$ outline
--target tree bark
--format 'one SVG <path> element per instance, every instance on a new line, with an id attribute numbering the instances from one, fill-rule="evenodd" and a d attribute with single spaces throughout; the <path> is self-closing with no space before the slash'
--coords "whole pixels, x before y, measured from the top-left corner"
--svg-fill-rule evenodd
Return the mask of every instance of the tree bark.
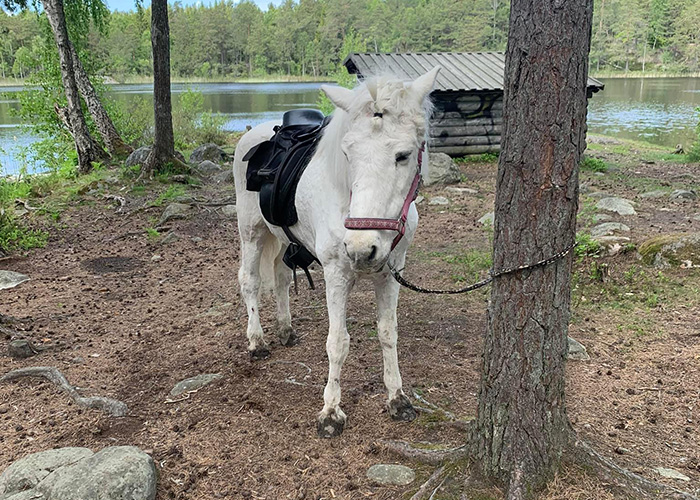
<path id="1" fill-rule="evenodd" d="M 170 84 L 170 45 L 167 0 L 152 0 L 152 7 L 151 37 L 153 58 L 154 76 L 154 110 L 155 124 L 154 145 L 144 167 L 150 171 L 156 170 L 174 158 L 174 137 L 172 121 L 171 93 Z"/>
<path id="2" fill-rule="evenodd" d="M 70 43 L 71 56 L 77 85 L 79 91 L 82 96 L 102 138 L 106 148 L 110 154 L 124 155 L 133 151 L 133 148 L 124 142 L 113 123 L 101 102 L 80 60 L 73 44 Z"/>
<path id="3" fill-rule="evenodd" d="M 92 167 L 92 162 L 105 157 L 104 153 L 99 146 L 95 144 L 91 137 L 83 114 L 75 76 L 71 51 L 71 45 L 68 35 L 62 0 L 42 0 L 43 5 L 57 45 L 60 61 L 62 80 L 68 104 L 67 109 L 67 117 L 69 128 L 74 139 L 78 155 L 79 169 L 80 173 L 87 173 Z"/>
<path id="4" fill-rule="evenodd" d="M 566 248 L 574 242 L 578 201 L 578 164 L 585 146 L 586 92 L 593 6 L 593 1 L 533 0 L 513 0 L 511 6 L 509 40 L 506 56 L 503 135 L 497 182 L 494 251 L 494 270 L 531 263 L 549 257 Z M 507 486 L 508 498 L 526 498 L 549 479 L 558 467 L 564 450 L 573 432 L 566 413 L 564 373 L 570 312 L 570 275 L 572 259 L 570 255 L 550 265 L 497 278 L 493 283 L 476 424 L 472 437 L 475 454 L 486 475 Z"/>

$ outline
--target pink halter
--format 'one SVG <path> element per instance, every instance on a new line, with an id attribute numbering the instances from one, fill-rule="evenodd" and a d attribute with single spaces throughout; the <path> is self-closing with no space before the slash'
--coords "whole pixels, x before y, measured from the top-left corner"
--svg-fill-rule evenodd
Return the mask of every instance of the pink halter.
<path id="1" fill-rule="evenodd" d="M 404 235 L 408 212 L 411 204 L 416 198 L 422 177 L 421 171 L 425 142 L 423 142 L 418 152 L 418 162 L 417 171 L 403 205 L 400 215 L 397 219 L 379 218 L 356 218 L 346 217 L 344 225 L 346 229 L 355 230 L 391 230 L 399 232 L 391 244 L 391 251 L 395 248 Z"/>

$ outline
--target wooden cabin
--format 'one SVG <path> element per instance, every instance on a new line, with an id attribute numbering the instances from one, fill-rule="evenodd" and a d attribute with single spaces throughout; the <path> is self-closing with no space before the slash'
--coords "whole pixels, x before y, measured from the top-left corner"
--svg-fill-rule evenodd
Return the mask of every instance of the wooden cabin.
<path id="1" fill-rule="evenodd" d="M 430 140 L 429 147 L 431 152 L 441 152 L 453 156 L 494 152 L 500 151 L 500 146 L 503 116 L 503 84 L 505 64 L 505 54 L 501 52 L 476 52 L 472 53 L 408 53 L 402 54 L 352 53 L 343 62 L 349 73 L 355 74 L 361 79 L 367 76 L 389 72 L 410 81 L 436 66 L 441 66 L 432 96 L 436 109 L 431 119 Z M 588 77 L 588 97 L 604 88 L 601 81 Z"/>

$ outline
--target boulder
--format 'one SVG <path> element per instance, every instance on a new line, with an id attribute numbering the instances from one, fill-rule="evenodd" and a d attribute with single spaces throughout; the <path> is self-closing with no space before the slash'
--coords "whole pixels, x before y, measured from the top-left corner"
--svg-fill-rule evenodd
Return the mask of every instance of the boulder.
<path id="1" fill-rule="evenodd" d="M 38 353 L 38 352 L 31 342 L 23 339 L 18 339 L 10 342 L 8 346 L 8 352 L 9 356 L 15 359 L 22 359 L 31 357 Z"/>
<path id="2" fill-rule="evenodd" d="M 672 200 L 684 202 L 685 201 L 691 201 L 695 200 L 699 197 L 696 192 L 692 190 L 686 190 L 678 189 L 670 193 L 669 198 Z"/>
<path id="3" fill-rule="evenodd" d="M 615 222 L 606 222 L 593 227 L 590 232 L 591 237 L 595 239 L 604 236 L 611 235 L 616 232 L 629 232 L 630 228 L 626 225 L 621 223 Z"/>
<path id="4" fill-rule="evenodd" d="M 478 194 L 478 190 L 470 188 L 456 187 L 451 186 L 445 188 L 445 191 L 449 193 L 465 196 L 472 195 L 476 195 Z"/>
<path id="5" fill-rule="evenodd" d="M 596 205 L 596 209 L 615 212 L 621 215 L 636 215 L 636 212 L 631 201 L 623 198 L 613 197 L 607 197 L 600 199 Z"/>
<path id="6" fill-rule="evenodd" d="M 190 163 L 194 163 L 199 164 L 204 161 L 208 160 L 214 163 L 219 164 L 226 162 L 229 158 L 229 156 L 224 150 L 214 143 L 207 143 L 195 149 L 190 156 Z"/>
<path id="7" fill-rule="evenodd" d="M 0 290 L 12 288 L 17 286 L 22 283 L 29 280 L 29 277 L 20 273 L 12 271 L 0 270 Z"/>
<path id="8" fill-rule="evenodd" d="M 683 481 L 690 481 L 689 477 L 673 469 L 660 467 L 657 467 L 653 470 L 661 476 L 665 478 L 682 480 Z"/>
<path id="9" fill-rule="evenodd" d="M 591 359 L 586 349 L 583 345 L 574 339 L 568 336 L 568 346 L 567 359 L 572 360 L 586 361 Z"/>
<path id="10" fill-rule="evenodd" d="M 677 267 L 693 267 L 700 266 L 700 233 L 672 233 L 654 237 L 644 242 L 640 245 L 638 250 L 644 263 L 649 265 L 653 265 L 658 268 Z"/>
<path id="11" fill-rule="evenodd" d="M 442 153 L 429 153 L 429 159 L 428 174 L 424 182 L 426 186 L 438 184 L 439 185 L 453 184 L 459 182 L 461 178 L 461 174 L 458 167 L 449 155 Z"/>
<path id="12" fill-rule="evenodd" d="M 429 205 L 448 205 L 450 201 L 446 198 L 442 196 L 435 196 L 430 199 Z"/>
<path id="13" fill-rule="evenodd" d="M 651 191 L 640 194 L 640 198 L 651 199 L 659 199 L 664 197 L 667 195 L 667 191 L 661 190 L 653 190 L 655 191 Z"/>
<path id="14" fill-rule="evenodd" d="M 382 485 L 393 485 L 406 486 L 415 480 L 415 474 L 413 470 L 407 466 L 390 464 L 378 464 L 370 467 L 367 472 L 367 478 L 374 483 Z"/>
<path id="15" fill-rule="evenodd" d="M 228 218 L 234 218 L 237 216 L 237 212 L 236 205 L 231 204 L 229 205 L 224 205 L 221 209 L 223 215 Z"/>
<path id="16" fill-rule="evenodd" d="M 137 149 L 132 152 L 127 158 L 125 162 L 125 166 L 129 167 L 137 165 L 144 165 L 152 149 L 152 146 L 145 146 Z M 175 153 L 175 157 L 184 163 L 186 162 L 184 156 L 181 152 L 177 151 Z"/>
<path id="17" fill-rule="evenodd" d="M 494 226 L 495 214 L 494 212 L 490 212 L 482 216 L 478 221 L 478 222 L 485 226 L 487 225 Z"/>
<path id="18" fill-rule="evenodd" d="M 209 160 L 204 160 L 196 166 L 196 170 L 200 175 L 207 176 L 211 176 L 222 172 L 223 168 L 219 165 Z"/>

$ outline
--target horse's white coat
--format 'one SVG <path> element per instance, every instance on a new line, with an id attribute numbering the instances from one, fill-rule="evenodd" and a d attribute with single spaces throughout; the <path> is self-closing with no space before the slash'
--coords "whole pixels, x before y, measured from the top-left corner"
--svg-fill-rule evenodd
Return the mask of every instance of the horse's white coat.
<path id="1" fill-rule="evenodd" d="M 389 408 L 393 416 L 411 406 L 403 394 L 396 349 L 397 337 L 396 309 L 400 287 L 388 272 L 387 261 L 397 268 L 403 268 L 407 249 L 417 228 L 418 215 L 414 204 L 410 208 L 405 236 L 392 252 L 390 246 L 397 233 L 390 231 L 346 230 L 344 224 L 345 217 L 397 218 L 416 172 L 419 147 L 426 140 L 430 105 L 428 96 L 432 89 L 439 67 L 409 83 L 386 77 L 373 78 L 351 90 L 340 87 L 322 87 L 337 109 L 297 187 L 296 204 L 299 221 L 292 229 L 295 236 L 316 255 L 323 267 L 329 320 L 329 331 L 326 345 L 329 362 L 328 380 L 324 392 L 324 405 L 319 417 L 319 433 L 327 437 L 341 433 L 346 418 L 339 405 L 341 400 L 340 379 L 342 365 L 348 353 L 349 337 L 346 327 L 346 302 L 357 277 L 366 276 L 374 282 L 378 314 L 378 337 L 383 351 L 384 381 L 388 392 Z M 242 295 L 247 305 L 249 350 L 253 353 L 267 350 L 259 318 L 258 297 L 262 281 L 271 282 L 277 302 L 278 334 L 284 344 L 292 331 L 289 304 L 290 271 L 281 260 L 288 241 L 281 229 L 267 224 L 259 209 L 257 193 L 246 190 L 246 163 L 242 159 L 251 147 L 272 137 L 274 122 L 256 126 L 242 138 L 236 149 L 234 161 L 238 222 L 242 246 L 242 254 L 239 278 Z"/>

